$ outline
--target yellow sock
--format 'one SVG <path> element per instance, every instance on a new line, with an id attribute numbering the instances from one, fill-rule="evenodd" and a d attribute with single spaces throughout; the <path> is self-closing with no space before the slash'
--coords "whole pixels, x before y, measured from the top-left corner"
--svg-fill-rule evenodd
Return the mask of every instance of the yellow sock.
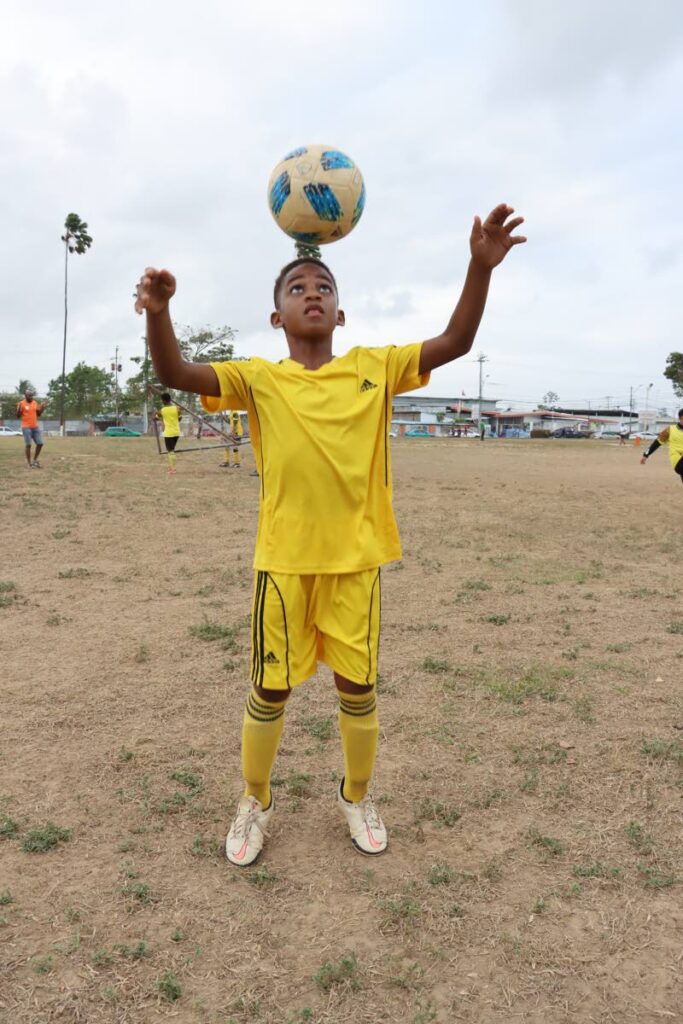
<path id="1" fill-rule="evenodd" d="M 361 801 L 366 794 L 374 766 L 378 739 L 379 727 L 375 690 L 373 685 L 363 694 L 349 694 L 338 691 L 339 703 L 339 726 L 342 740 L 345 768 L 344 786 L 342 795 L 347 800 L 355 803 Z"/>
<path id="2" fill-rule="evenodd" d="M 241 459 L 240 453 L 238 449 L 233 449 L 233 461 L 234 465 L 239 466 Z"/>
<path id="3" fill-rule="evenodd" d="M 167 455 L 168 455 L 169 467 L 170 469 L 175 470 L 176 464 L 176 456 L 174 452 L 168 452 Z"/>
<path id="4" fill-rule="evenodd" d="M 242 734 L 242 766 L 245 783 L 245 796 L 255 796 L 265 810 L 271 803 L 270 778 L 284 724 L 284 714 L 286 699 L 278 703 L 265 702 L 252 690 L 249 695 L 245 709 Z"/>
<path id="5" fill-rule="evenodd" d="M 228 466 L 230 463 L 230 449 L 226 447 L 224 450 L 224 461 L 223 465 Z"/>

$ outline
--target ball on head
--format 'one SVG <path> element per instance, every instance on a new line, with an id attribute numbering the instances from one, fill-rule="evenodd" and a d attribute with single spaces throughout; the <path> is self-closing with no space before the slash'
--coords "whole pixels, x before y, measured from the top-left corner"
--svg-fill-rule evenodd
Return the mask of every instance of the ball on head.
<path id="1" fill-rule="evenodd" d="M 320 145 L 307 145 L 293 150 L 278 163 L 271 174 L 268 186 L 269 207 L 278 226 L 297 243 L 313 247 L 340 240 L 354 228 L 361 216 L 365 205 L 365 189 L 362 174 L 352 159 L 332 146 Z"/>

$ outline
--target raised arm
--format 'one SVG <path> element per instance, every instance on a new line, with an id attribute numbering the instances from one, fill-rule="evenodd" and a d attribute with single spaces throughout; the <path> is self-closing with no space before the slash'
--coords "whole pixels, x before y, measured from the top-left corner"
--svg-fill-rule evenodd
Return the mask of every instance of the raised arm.
<path id="1" fill-rule="evenodd" d="M 461 296 L 443 334 L 422 343 L 419 372 L 424 373 L 460 357 L 471 350 L 485 307 L 492 270 L 502 261 L 513 246 L 526 242 L 525 236 L 513 236 L 511 232 L 523 222 L 522 216 L 507 220 L 515 211 L 505 204 L 499 204 L 482 223 L 479 217 L 475 217 L 470 242 L 471 258 Z"/>
<path id="2" fill-rule="evenodd" d="M 170 388 L 216 397 L 220 397 L 220 386 L 215 372 L 209 364 L 187 362 L 182 357 L 170 318 L 169 303 L 176 290 L 176 280 L 170 272 L 147 267 L 137 287 L 135 310 L 140 314 L 146 310 L 147 324 L 147 339 L 154 368 L 161 383 Z"/>
<path id="3" fill-rule="evenodd" d="M 642 456 L 640 461 L 643 466 L 649 457 L 663 444 L 667 444 L 669 440 L 669 436 L 670 428 L 665 428 L 652 442 Z"/>

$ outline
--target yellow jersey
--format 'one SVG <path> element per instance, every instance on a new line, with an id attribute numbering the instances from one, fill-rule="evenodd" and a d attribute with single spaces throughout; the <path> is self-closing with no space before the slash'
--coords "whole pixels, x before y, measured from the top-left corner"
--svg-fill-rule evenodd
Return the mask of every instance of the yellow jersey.
<path id="1" fill-rule="evenodd" d="M 240 415 L 238 411 L 234 410 L 227 413 L 227 416 L 229 428 L 229 432 L 236 437 L 242 437 L 244 432 Z"/>
<path id="2" fill-rule="evenodd" d="M 201 396 L 203 408 L 212 413 L 228 409 L 247 409 L 250 435 L 261 478 L 261 496 L 254 562 L 258 570 L 295 574 L 335 574 L 362 571 L 401 558 L 401 548 L 392 505 L 392 478 L 388 436 L 393 396 L 426 385 L 430 373 L 419 374 L 421 344 L 355 349 L 313 371 L 289 358 L 274 364 L 261 358 L 212 364 L 220 383 L 221 397 Z"/>
<path id="3" fill-rule="evenodd" d="M 683 456 L 683 428 L 678 424 L 674 424 L 670 427 L 664 429 L 658 436 L 659 444 L 668 444 L 670 461 L 673 468 L 677 466 L 678 462 Z"/>
<path id="4" fill-rule="evenodd" d="M 162 406 L 159 413 L 162 418 L 164 426 L 163 433 L 163 437 L 180 437 L 179 412 L 178 407 L 172 404 Z"/>

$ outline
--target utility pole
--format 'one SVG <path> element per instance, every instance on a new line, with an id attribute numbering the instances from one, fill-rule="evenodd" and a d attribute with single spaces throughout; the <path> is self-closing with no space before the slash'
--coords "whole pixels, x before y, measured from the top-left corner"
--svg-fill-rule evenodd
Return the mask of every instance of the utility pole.
<path id="1" fill-rule="evenodd" d="M 483 385 L 483 364 L 487 361 L 487 357 L 482 353 L 480 353 L 476 360 L 479 364 L 479 371 L 478 410 L 479 418 L 478 427 L 481 437 L 481 433 L 483 421 L 482 414 L 482 401 L 483 395 L 482 391 Z"/>
<path id="2" fill-rule="evenodd" d="M 146 334 L 144 338 L 145 346 L 145 353 L 143 366 L 144 380 L 144 397 L 143 414 L 143 434 L 147 435 L 148 427 L 148 402 L 149 398 L 148 389 L 148 361 L 149 357 L 148 352 L 148 340 Z"/>
<path id="3" fill-rule="evenodd" d="M 121 366 L 119 363 L 119 359 L 118 355 L 120 346 L 116 345 L 114 360 L 111 365 L 111 369 L 115 374 L 115 403 L 116 425 L 119 426 L 119 396 L 118 375 L 121 370 Z"/>

